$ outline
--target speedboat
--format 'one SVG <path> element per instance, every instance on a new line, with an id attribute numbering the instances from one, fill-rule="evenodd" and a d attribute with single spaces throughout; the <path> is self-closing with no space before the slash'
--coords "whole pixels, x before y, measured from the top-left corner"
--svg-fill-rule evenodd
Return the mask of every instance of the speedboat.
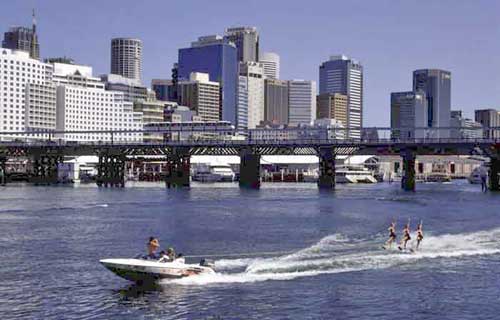
<path id="1" fill-rule="evenodd" d="M 203 258 L 199 264 L 185 264 L 185 258 L 181 257 L 169 262 L 164 262 L 160 260 L 128 259 L 106 259 L 100 260 L 100 263 L 106 267 L 109 270 L 119 276 L 130 281 L 137 282 L 154 282 L 163 279 L 175 279 L 203 274 L 215 274 L 214 265 L 212 261 Z"/>

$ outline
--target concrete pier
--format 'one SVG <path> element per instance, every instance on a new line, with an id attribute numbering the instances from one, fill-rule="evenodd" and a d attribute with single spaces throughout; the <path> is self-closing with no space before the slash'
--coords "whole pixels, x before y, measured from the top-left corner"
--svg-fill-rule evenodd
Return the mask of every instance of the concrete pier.
<path id="1" fill-rule="evenodd" d="M 43 185 L 58 184 L 58 165 L 63 162 L 63 158 L 62 154 L 49 152 L 45 153 L 40 151 L 34 154 L 33 159 L 32 175 L 29 182 L 39 185 Z"/>
<path id="2" fill-rule="evenodd" d="M 490 158 L 489 179 L 489 187 L 491 191 L 500 191 L 500 183 L 499 179 L 500 169 L 500 147 L 496 147 L 496 153 Z"/>
<path id="3" fill-rule="evenodd" d="M 333 148 L 329 147 L 324 148 L 319 148 L 318 152 L 319 160 L 319 172 L 318 187 L 321 189 L 335 189 L 335 155 L 333 151 Z"/>
<path id="4" fill-rule="evenodd" d="M 403 172 L 401 182 L 401 186 L 403 190 L 408 191 L 415 191 L 415 177 L 416 173 L 415 171 L 416 151 L 412 149 L 407 149 L 402 151 L 401 156 L 403 159 Z"/>
<path id="5" fill-rule="evenodd" d="M 125 167 L 126 157 L 124 154 L 108 152 L 99 154 L 99 160 L 97 168 L 98 173 L 96 178 L 96 182 L 98 186 L 111 187 L 125 187 Z"/>
<path id="6" fill-rule="evenodd" d="M 260 177 L 260 155 L 253 152 L 252 148 L 245 148 L 240 150 L 240 173 L 239 186 L 243 188 L 255 189 L 259 189 L 261 184 Z"/>
<path id="7" fill-rule="evenodd" d="M 168 156 L 166 162 L 165 178 L 166 188 L 175 188 L 190 187 L 190 157 L 189 148 L 174 148 L 171 155 Z"/>

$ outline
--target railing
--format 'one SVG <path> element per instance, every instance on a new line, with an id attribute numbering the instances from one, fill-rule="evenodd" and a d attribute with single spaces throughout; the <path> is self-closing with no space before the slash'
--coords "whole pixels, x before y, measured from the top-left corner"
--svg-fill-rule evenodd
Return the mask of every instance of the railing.
<path id="1" fill-rule="evenodd" d="M 41 130 L 24 132 L 0 132 L 0 145 L 9 146 L 25 145 L 30 146 L 44 146 L 57 145 L 61 146 L 118 145 L 213 145 L 224 146 L 247 145 L 280 145 L 315 146 L 325 144 L 350 145 L 403 144 L 427 144 L 446 143 L 450 144 L 465 143 L 471 144 L 480 143 L 500 143 L 500 127 L 484 128 L 459 128 L 455 127 L 441 128 L 386 128 L 382 127 L 326 128 L 297 127 L 280 129 L 261 129 L 237 130 L 227 125 L 218 126 L 193 126 L 189 128 L 172 126 L 164 127 L 147 128 L 138 130 L 115 130 L 69 131 Z M 69 138 L 73 136 L 85 137 L 75 139 Z"/>

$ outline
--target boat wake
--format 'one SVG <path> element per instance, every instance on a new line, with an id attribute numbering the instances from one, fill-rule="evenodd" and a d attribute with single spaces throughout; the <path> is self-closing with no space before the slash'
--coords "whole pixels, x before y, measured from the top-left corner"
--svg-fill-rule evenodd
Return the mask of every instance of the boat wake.
<path id="1" fill-rule="evenodd" d="M 500 253 L 500 228 L 491 230 L 462 234 L 448 234 L 436 236 L 427 235 L 419 250 L 414 253 L 401 252 L 394 246 L 392 250 L 382 250 L 381 245 L 385 239 L 379 237 L 361 240 L 352 240 L 339 234 L 335 234 L 324 238 L 314 245 L 291 254 L 270 258 L 225 259 L 216 261 L 217 273 L 173 280 L 174 283 L 185 285 L 202 285 L 214 283 L 241 283 L 274 280 L 290 280 L 296 278 L 338 273 L 380 269 L 394 267 L 414 266 L 418 267 L 419 260 L 430 259 L 454 259 L 462 257 L 481 255 L 490 255 Z"/>

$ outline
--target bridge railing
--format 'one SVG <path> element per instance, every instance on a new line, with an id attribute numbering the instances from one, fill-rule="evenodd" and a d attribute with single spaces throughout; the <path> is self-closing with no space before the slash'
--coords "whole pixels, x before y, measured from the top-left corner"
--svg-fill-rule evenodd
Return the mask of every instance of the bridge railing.
<path id="1" fill-rule="evenodd" d="M 219 127 L 194 126 L 190 128 L 177 128 L 173 126 L 165 127 L 146 128 L 138 130 L 51 131 L 43 130 L 24 132 L 0 132 L 0 144 L 6 146 L 12 145 L 45 146 L 56 145 L 65 146 L 106 145 L 190 145 L 239 145 L 243 144 L 252 145 L 305 145 L 338 144 L 348 145 L 365 144 L 382 144 L 410 143 L 421 144 L 444 143 L 498 143 L 500 139 L 500 127 L 486 128 L 466 127 L 428 128 L 394 128 L 376 127 L 326 128 L 304 127 L 270 128 L 243 130 L 237 130 L 231 126 L 224 125 Z"/>

